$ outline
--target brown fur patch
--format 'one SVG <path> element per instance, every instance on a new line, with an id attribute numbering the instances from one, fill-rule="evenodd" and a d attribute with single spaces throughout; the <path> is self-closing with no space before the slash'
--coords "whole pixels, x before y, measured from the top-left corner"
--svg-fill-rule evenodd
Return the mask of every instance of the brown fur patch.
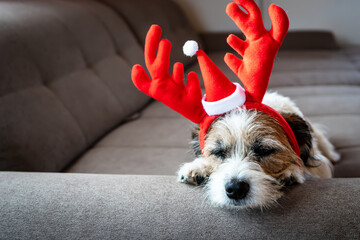
<path id="1" fill-rule="evenodd" d="M 264 131 L 262 135 L 265 142 L 267 138 L 275 139 L 285 148 L 277 150 L 272 154 L 265 158 L 260 160 L 260 164 L 264 172 L 276 178 L 283 174 L 292 164 L 297 164 L 296 159 L 293 152 L 287 136 L 279 123 L 273 118 L 266 114 L 261 112 L 257 112 L 257 118 L 256 120 L 260 122 L 264 125 L 271 128 L 273 131 Z M 278 146 L 271 146 L 275 148 Z"/>

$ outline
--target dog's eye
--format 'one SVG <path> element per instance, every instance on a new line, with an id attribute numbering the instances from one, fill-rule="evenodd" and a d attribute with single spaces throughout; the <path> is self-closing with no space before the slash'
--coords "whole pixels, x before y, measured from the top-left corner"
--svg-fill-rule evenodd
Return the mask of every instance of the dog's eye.
<path id="1" fill-rule="evenodd" d="M 222 160 L 223 160 L 227 157 L 228 151 L 228 150 L 220 140 L 219 139 L 216 143 L 216 148 L 211 151 L 210 154 L 211 155 L 213 155 L 218 158 Z"/>
<path id="2" fill-rule="evenodd" d="M 223 160 L 226 158 L 227 154 L 227 153 L 226 149 L 221 148 L 218 148 L 214 149 L 212 152 L 211 150 L 211 155 L 213 155 Z"/>
<path id="3" fill-rule="evenodd" d="M 253 144 L 252 149 L 253 151 L 256 156 L 260 158 L 268 156 L 276 152 L 276 149 L 268 146 L 264 146 L 261 142 L 257 141 Z"/>

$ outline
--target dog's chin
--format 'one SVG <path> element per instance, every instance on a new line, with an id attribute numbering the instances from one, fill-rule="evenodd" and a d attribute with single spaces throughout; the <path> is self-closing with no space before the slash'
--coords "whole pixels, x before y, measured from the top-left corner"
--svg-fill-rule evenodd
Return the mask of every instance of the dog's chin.
<path id="1" fill-rule="evenodd" d="M 210 200 L 213 205 L 219 207 L 223 208 L 239 210 L 246 209 L 261 209 L 261 210 L 270 208 L 278 204 L 277 200 L 281 198 L 284 194 L 279 190 L 283 187 L 281 185 L 271 186 L 270 189 L 266 190 L 267 195 L 258 195 L 255 190 L 250 190 L 249 194 L 245 198 L 237 200 L 231 199 L 227 196 L 225 190 L 221 189 L 217 189 L 211 186 L 211 181 L 207 184 L 208 189 L 207 193 Z"/>
<path id="2" fill-rule="evenodd" d="M 267 209 L 277 204 L 277 200 L 282 197 L 283 193 L 281 190 L 283 186 L 277 180 L 266 174 L 255 164 L 250 163 L 244 165 L 244 167 L 236 168 L 239 170 L 228 171 L 233 166 L 225 163 L 220 169 L 211 175 L 206 185 L 207 191 L 207 195 L 212 204 L 219 207 L 238 210 L 245 209 Z M 248 182 L 249 186 L 249 191 L 243 199 L 232 199 L 227 196 L 225 188 L 226 182 L 235 177 Z"/>

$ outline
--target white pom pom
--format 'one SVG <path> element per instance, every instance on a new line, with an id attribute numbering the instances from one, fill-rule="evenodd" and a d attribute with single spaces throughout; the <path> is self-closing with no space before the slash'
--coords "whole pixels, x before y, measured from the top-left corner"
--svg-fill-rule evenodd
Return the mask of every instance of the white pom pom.
<path id="1" fill-rule="evenodd" d="M 184 45 L 183 47 L 183 51 L 185 55 L 190 57 L 194 56 L 199 49 L 198 44 L 196 41 L 192 40 L 188 40 Z"/>

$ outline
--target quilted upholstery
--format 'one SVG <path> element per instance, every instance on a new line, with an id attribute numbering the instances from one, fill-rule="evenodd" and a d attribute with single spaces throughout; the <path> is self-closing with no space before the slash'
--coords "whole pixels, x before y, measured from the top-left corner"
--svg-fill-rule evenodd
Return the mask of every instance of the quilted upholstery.
<path id="1" fill-rule="evenodd" d="M 105 6 L 94 1 L 83 1 L 75 3 L 68 1 L 37 1 L 4 1 L 0 2 L 0 112 L 1 119 L 0 124 L 0 170 L 57 171 L 62 169 L 107 132 L 117 125 L 128 116 L 142 108 L 149 98 L 138 92 L 129 80 L 131 67 L 134 63 L 143 62 L 142 49 L 123 20 L 114 12 Z"/>
<path id="2" fill-rule="evenodd" d="M 232 211 L 210 206 L 206 200 L 203 189 L 176 183 L 174 176 L 147 176 L 143 175 L 173 175 L 181 163 L 192 159 L 188 146 L 191 123 L 159 102 L 148 104 L 150 99 L 133 87 L 130 77 L 131 66 L 135 63 L 143 64 L 142 42 L 149 25 L 156 22 L 162 26 L 174 44 L 175 55 L 188 63 L 187 71 L 199 71 L 197 64 L 191 64 L 192 59 L 183 59 L 180 48 L 184 39 L 197 39 L 197 33 L 191 28 L 178 7 L 169 0 L 77 0 L 0 0 L 0 170 L 35 171 L 62 171 L 82 173 L 106 173 L 91 174 L 0 172 L 0 239 L 162 239 L 183 238 L 218 239 L 222 238 L 269 239 L 359 239 L 359 178 L 345 179 L 311 179 L 285 190 L 286 194 L 273 209 L 245 211 Z M 270 84 L 270 88 L 294 99 L 309 119 L 324 125 L 342 158 L 335 168 L 335 177 L 360 177 L 360 48 L 336 50 L 325 46 L 326 51 L 285 51 L 278 54 Z M 208 51 L 209 55 L 231 80 L 238 81 L 223 62 L 224 51 Z M 322 39 L 315 44 L 322 44 Z"/>
<path id="3" fill-rule="evenodd" d="M 179 6 L 170 0 L 154 0 L 150 1 L 146 0 L 123 0 L 119 1 L 115 0 L 100 0 L 104 3 L 110 6 L 122 16 L 124 17 L 137 38 L 144 46 L 146 34 L 152 24 L 158 24 L 163 30 L 163 38 L 169 39 L 172 43 L 171 63 L 180 62 L 186 66 L 194 62 L 194 59 L 185 56 L 182 51 L 183 44 L 188 40 L 195 40 L 202 46 L 201 40 L 199 36 L 190 25 L 189 21 L 186 18 Z"/>

